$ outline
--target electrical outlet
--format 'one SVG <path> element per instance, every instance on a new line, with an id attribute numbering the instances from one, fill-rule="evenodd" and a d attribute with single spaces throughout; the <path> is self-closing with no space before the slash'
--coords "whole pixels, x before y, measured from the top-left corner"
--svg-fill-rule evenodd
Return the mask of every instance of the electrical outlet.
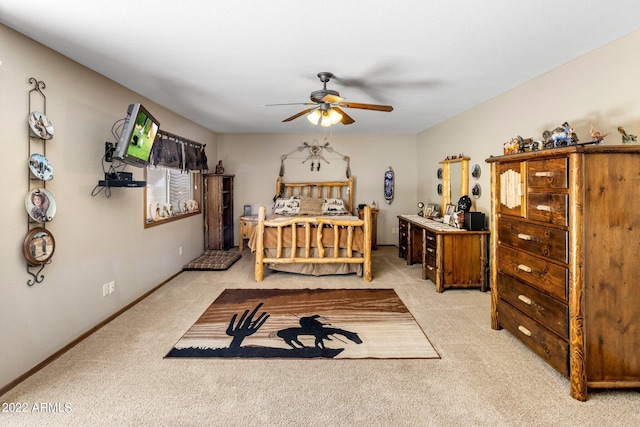
<path id="1" fill-rule="evenodd" d="M 392 234 L 397 234 L 398 232 L 398 228 L 392 228 L 391 230 Z"/>
<path id="2" fill-rule="evenodd" d="M 102 285 L 102 296 L 105 297 L 109 295 L 109 283 L 106 283 Z"/>
<path id="3" fill-rule="evenodd" d="M 183 253 L 183 247 L 179 247 L 179 255 L 181 256 Z"/>
<path id="4" fill-rule="evenodd" d="M 110 281 L 108 285 L 108 293 L 111 294 L 115 292 L 115 281 Z"/>

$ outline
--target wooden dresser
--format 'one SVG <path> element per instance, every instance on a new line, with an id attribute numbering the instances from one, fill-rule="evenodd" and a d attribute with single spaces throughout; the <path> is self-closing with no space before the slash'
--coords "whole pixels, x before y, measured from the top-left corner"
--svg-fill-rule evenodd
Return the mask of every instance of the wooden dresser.
<path id="1" fill-rule="evenodd" d="M 640 387 L 640 291 L 638 284 L 640 244 L 640 146 L 575 146 L 488 158 L 491 168 L 492 225 L 491 250 L 492 329 L 504 328 L 522 341 L 533 351 L 570 380 L 570 396 L 581 401 L 587 400 L 587 388 L 607 388 Z"/>
<path id="2" fill-rule="evenodd" d="M 205 249 L 209 249 L 226 250 L 234 246 L 233 205 L 233 183 L 234 175 L 208 174 L 204 174 L 204 215 L 205 237 Z"/>
<path id="3" fill-rule="evenodd" d="M 406 259 L 409 265 L 418 262 L 422 263 L 422 279 L 429 279 L 435 283 L 437 292 L 442 292 L 447 288 L 470 288 L 479 287 L 482 291 L 486 291 L 487 241 L 488 231 L 468 231 L 456 229 L 417 215 L 399 215 L 399 256 Z"/>

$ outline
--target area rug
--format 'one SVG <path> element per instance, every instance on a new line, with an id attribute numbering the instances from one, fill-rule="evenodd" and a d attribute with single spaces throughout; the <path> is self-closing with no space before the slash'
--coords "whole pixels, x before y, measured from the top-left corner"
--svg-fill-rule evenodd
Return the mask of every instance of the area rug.
<path id="1" fill-rule="evenodd" d="M 241 256 L 240 252 L 219 250 L 205 250 L 201 255 L 183 266 L 183 270 L 187 271 L 192 270 L 226 270 L 238 260 Z"/>
<path id="2" fill-rule="evenodd" d="M 436 359 L 440 357 L 418 324 L 393 289 L 225 289 L 169 352 L 165 357 L 200 358 L 321 358 L 344 359 Z"/>

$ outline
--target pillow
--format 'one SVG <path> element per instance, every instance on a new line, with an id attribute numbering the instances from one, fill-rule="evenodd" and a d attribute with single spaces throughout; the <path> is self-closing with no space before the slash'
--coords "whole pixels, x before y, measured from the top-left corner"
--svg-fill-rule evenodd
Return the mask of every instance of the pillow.
<path id="1" fill-rule="evenodd" d="M 277 198 L 274 205 L 273 210 L 273 214 L 286 215 L 298 215 L 300 208 L 300 198 L 296 196 L 289 198 Z"/>
<path id="2" fill-rule="evenodd" d="M 323 199 L 319 198 L 309 197 L 300 197 L 300 202 L 299 215 L 323 215 L 323 210 L 322 208 L 323 204 Z"/>
<path id="3" fill-rule="evenodd" d="M 337 215 L 350 214 L 347 210 L 344 205 L 344 201 L 339 198 L 324 198 L 322 206 L 322 213 L 326 215 Z"/>

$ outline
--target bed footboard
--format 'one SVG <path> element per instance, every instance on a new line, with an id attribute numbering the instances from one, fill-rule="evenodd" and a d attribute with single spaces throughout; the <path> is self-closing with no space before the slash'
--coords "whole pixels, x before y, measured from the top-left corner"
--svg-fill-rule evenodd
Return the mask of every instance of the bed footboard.
<path id="1" fill-rule="evenodd" d="M 263 280 L 265 264 L 362 264 L 363 280 L 368 283 L 372 280 L 371 257 L 371 214 L 370 208 L 365 206 L 363 219 L 297 217 L 275 220 L 265 220 L 266 208 L 260 206 L 255 233 L 255 279 L 258 283 Z M 275 256 L 265 256 L 265 233 L 267 229 L 274 229 L 276 234 Z M 355 256 L 362 252 L 362 256 Z M 362 234 L 358 233 L 361 228 Z"/>

